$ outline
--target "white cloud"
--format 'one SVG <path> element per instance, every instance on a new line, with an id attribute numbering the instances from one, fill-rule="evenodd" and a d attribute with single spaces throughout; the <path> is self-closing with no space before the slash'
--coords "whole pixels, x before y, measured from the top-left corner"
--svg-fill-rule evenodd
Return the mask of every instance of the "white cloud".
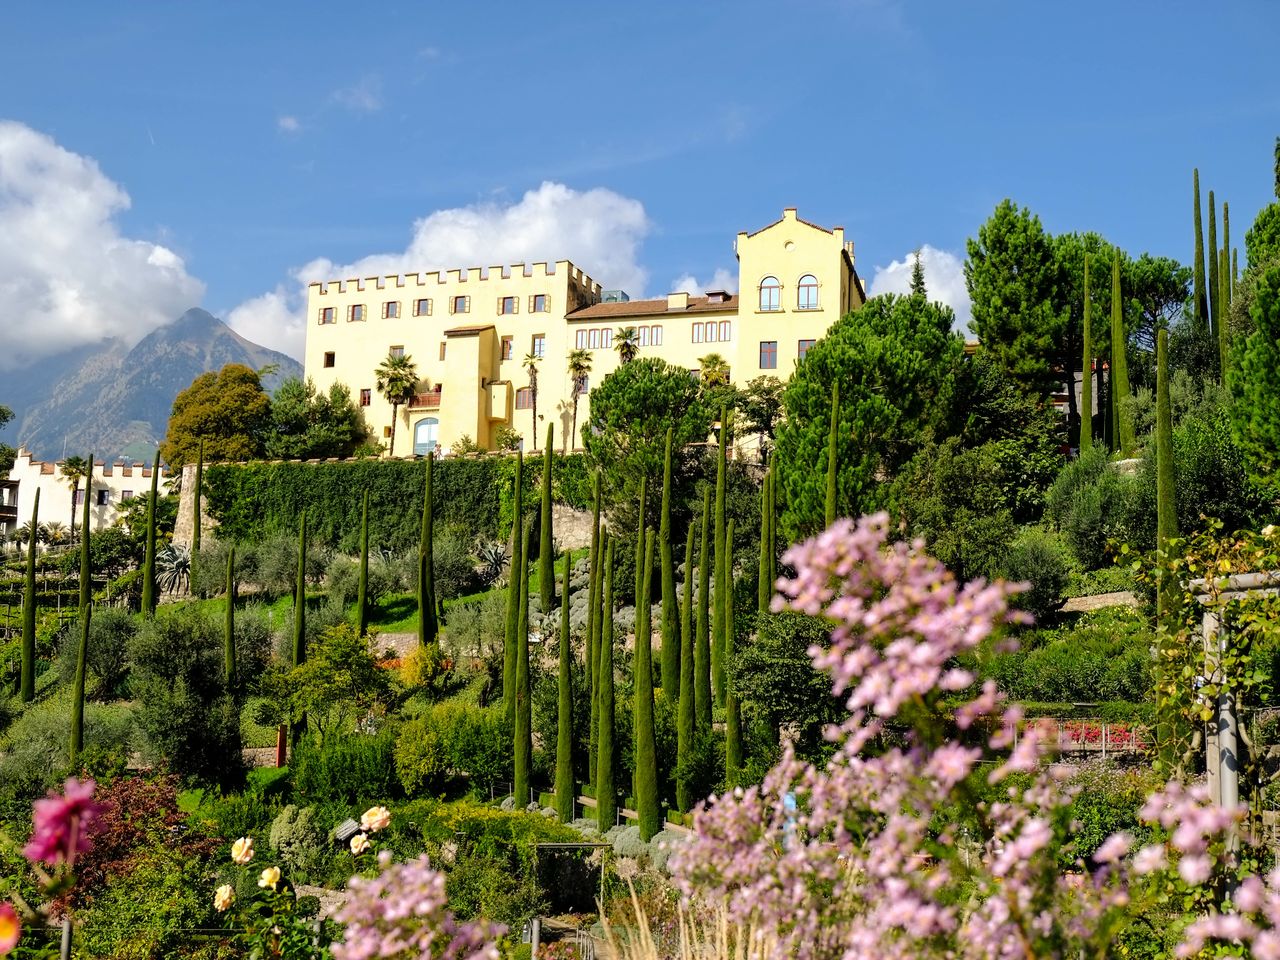
<path id="1" fill-rule="evenodd" d="M 131 206 L 127 192 L 103 174 L 93 159 L 69 152 L 49 137 L 17 122 L 0 121 L 0 303 L 4 303 L 6 343 L 0 351 L 0 370 L 15 369 L 58 352 L 115 337 L 134 342 L 201 301 L 204 285 L 186 272 L 182 258 L 166 247 L 122 236 L 114 217 Z"/>
<path id="2" fill-rule="evenodd" d="M 282 132 L 292 134 L 301 131 L 301 123 L 297 117 L 290 115 L 282 115 L 277 120 L 277 127 Z"/>
<path id="3" fill-rule="evenodd" d="M 335 90 L 331 98 L 340 105 L 359 112 L 376 112 L 382 108 L 381 79 L 375 75 L 366 75 L 351 86 Z"/>
<path id="4" fill-rule="evenodd" d="M 623 288 L 634 297 L 642 296 L 648 275 L 638 263 L 639 248 L 651 225 L 640 202 L 602 188 L 580 191 L 558 183 L 546 182 L 513 203 L 488 202 L 437 211 L 417 221 L 406 251 L 369 255 L 346 265 L 320 257 L 292 271 L 289 281 L 236 307 L 226 317 L 229 325 L 243 336 L 299 358 L 303 353 L 307 286 L 310 282 L 524 262 L 570 260 L 607 288 Z"/>
<path id="5" fill-rule="evenodd" d="M 930 300 L 939 301 L 952 308 L 956 315 L 956 329 L 967 333 L 972 318 L 971 306 L 963 273 L 963 260 L 954 253 L 925 244 L 920 250 L 927 294 Z M 895 260 L 886 267 L 876 267 L 868 292 L 872 296 L 884 293 L 909 293 L 915 253 L 911 251 L 900 260 Z"/>
<path id="6" fill-rule="evenodd" d="M 694 275 L 687 273 L 672 281 L 671 292 L 685 291 L 692 296 L 703 296 L 707 290 L 724 290 L 735 294 L 738 289 L 738 278 L 736 274 L 724 268 L 717 268 L 709 282 L 705 285 L 699 282 Z"/>

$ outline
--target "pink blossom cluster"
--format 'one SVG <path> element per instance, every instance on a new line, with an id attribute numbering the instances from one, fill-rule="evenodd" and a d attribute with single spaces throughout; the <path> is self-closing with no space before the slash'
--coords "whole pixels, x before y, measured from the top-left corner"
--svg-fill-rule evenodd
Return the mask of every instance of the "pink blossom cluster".
<path id="1" fill-rule="evenodd" d="M 380 872 L 373 878 L 353 877 L 349 883 L 351 897 L 334 915 L 345 927 L 344 942 L 333 945 L 334 960 L 371 960 L 376 957 L 395 960 L 498 960 L 496 940 L 504 931 L 501 926 L 483 922 L 467 923 L 458 921 L 446 907 L 445 879 L 443 874 L 433 869 L 425 855 L 405 863 L 392 864 L 390 854 L 384 850 L 378 857 Z"/>
<path id="2" fill-rule="evenodd" d="M 98 818 L 107 808 L 93 799 L 96 784 L 92 779 L 81 780 L 72 777 L 66 781 L 62 795 L 50 790 L 47 797 L 36 801 L 33 808 L 33 834 L 23 850 L 24 856 L 33 863 L 43 862 L 53 864 L 64 862 L 73 864 L 78 855 L 91 849 L 92 843 L 91 837 Z"/>

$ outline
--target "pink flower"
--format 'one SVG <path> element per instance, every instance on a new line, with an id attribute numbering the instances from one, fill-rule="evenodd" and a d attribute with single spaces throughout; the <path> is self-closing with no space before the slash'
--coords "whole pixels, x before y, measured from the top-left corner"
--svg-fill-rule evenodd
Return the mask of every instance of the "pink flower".
<path id="1" fill-rule="evenodd" d="M 1097 863 L 1111 863 L 1117 861 L 1127 854 L 1132 845 L 1132 837 L 1123 831 L 1110 835 L 1092 856 Z"/>
<path id="2" fill-rule="evenodd" d="M 13 906 L 7 902 L 0 902 L 0 956 L 4 956 L 11 952 L 17 945 L 21 935 L 21 925 Z"/>
<path id="3" fill-rule="evenodd" d="M 78 854 L 88 851 L 92 846 L 90 838 L 95 822 L 106 807 L 93 801 L 95 782 L 90 779 L 81 782 L 74 777 L 66 781 L 62 796 L 51 792 L 47 797 L 35 802 L 33 812 L 34 828 L 32 836 L 23 851 L 25 857 L 33 863 L 44 861 L 52 864 L 64 861 L 72 864 Z"/>
<path id="4" fill-rule="evenodd" d="M 1211 862 L 1209 856 L 1201 854 L 1192 856 L 1185 856 L 1179 861 L 1178 868 L 1179 874 L 1186 883 L 1194 885 L 1201 884 L 1208 880 L 1211 872 Z"/>

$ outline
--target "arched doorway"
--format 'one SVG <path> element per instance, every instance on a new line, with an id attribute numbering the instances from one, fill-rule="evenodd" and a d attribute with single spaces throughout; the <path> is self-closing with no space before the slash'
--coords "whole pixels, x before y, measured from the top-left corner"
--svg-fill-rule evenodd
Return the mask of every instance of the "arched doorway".
<path id="1" fill-rule="evenodd" d="M 414 441 L 413 452 L 415 456 L 424 456 L 436 449 L 439 420 L 434 417 L 428 417 L 416 422 L 414 428 Z"/>

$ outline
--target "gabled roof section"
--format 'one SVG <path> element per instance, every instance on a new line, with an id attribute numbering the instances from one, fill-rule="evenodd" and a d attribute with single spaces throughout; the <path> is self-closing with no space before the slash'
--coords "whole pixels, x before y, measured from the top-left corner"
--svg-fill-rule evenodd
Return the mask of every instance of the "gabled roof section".
<path id="1" fill-rule="evenodd" d="M 834 229 L 829 229 L 798 217 L 796 208 L 784 208 L 783 217 L 753 232 L 745 233 L 746 237 L 753 237 L 765 232 L 789 220 L 802 224 L 830 235 L 834 234 Z"/>

